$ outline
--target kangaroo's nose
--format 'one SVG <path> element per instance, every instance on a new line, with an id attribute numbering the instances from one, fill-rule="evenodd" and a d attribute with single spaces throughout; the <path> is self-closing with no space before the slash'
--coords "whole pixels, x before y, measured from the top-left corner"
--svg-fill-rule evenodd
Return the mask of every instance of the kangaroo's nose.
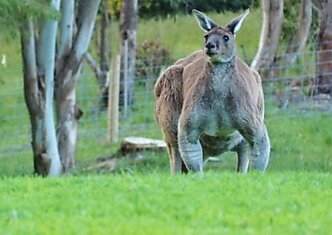
<path id="1" fill-rule="evenodd" d="M 215 43 L 209 42 L 205 45 L 206 49 L 211 50 L 211 49 L 215 49 L 216 47 Z"/>
<path id="2" fill-rule="evenodd" d="M 217 54 L 217 46 L 216 44 L 212 42 L 208 42 L 207 44 L 206 42 L 205 49 L 206 47 L 205 53 L 209 56 L 211 56 Z"/>

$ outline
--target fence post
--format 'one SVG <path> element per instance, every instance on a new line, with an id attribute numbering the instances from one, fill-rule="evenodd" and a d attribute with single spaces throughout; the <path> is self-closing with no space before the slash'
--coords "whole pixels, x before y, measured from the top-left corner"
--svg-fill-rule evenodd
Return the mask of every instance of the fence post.
<path id="1" fill-rule="evenodd" d="M 109 138 L 109 142 L 111 143 L 115 143 L 118 141 L 119 129 L 119 103 L 120 71 L 120 65 L 121 61 L 119 55 L 116 55 L 112 60 L 112 68 L 111 73 L 112 73 L 109 85 L 109 89 L 108 110 L 108 116 Z"/>

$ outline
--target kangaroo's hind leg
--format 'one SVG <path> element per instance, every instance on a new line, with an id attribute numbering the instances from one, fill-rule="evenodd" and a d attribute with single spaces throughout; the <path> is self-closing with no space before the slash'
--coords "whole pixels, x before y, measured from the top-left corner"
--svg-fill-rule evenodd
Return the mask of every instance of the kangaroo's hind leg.
<path id="1" fill-rule="evenodd" d="M 188 170 L 184 163 L 182 159 L 179 151 L 179 147 L 176 145 L 167 144 L 170 160 L 170 166 L 171 174 L 174 175 L 181 172 L 183 173 L 187 173 L 188 171 Z"/>
<path id="2" fill-rule="evenodd" d="M 264 124 L 265 123 L 258 123 L 261 125 L 257 125 L 253 127 L 250 126 L 243 130 L 242 134 L 245 138 L 249 144 L 250 146 L 251 154 L 250 152 L 252 164 L 251 162 L 251 164 L 253 169 L 258 171 L 263 172 L 265 171 L 268 165 L 270 154 L 270 142 L 267 130 Z"/>
<path id="3" fill-rule="evenodd" d="M 237 172 L 246 173 L 247 173 L 249 166 L 250 147 L 248 143 L 245 139 L 241 139 L 243 140 L 236 146 L 233 149 L 237 154 L 238 159 L 237 164 Z"/>
<path id="4" fill-rule="evenodd" d="M 179 150 L 177 138 L 178 131 L 177 129 L 179 116 L 180 116 L 182 105 L 182 73 L 183 69 L 178 66 L 172 66 L 165 71 L 158 80 L 155 86 L 155 95 L 156 99 L 155 108 L 155 112 L 157 121 L 163 133 L 165 141 L 167 145 L 169 154 L 170 162 L 171 173 L 174 174 L 179 173 L 186 170 L 186 168 L 183 169 L 183 164 Z"/>

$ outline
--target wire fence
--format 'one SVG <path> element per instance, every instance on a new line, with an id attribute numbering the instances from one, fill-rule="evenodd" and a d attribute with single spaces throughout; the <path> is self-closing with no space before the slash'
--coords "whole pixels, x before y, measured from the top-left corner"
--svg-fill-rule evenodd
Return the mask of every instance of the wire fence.
<path id="1" fill-rule="evenodd" d="M 276 118 L 280 115 L 315 115 L 322 112 L 332 113 L 332 97 L 328 94 L 320 94 L 312 95 L 311 91 L 317 78 L 316 74 L 317 64 L 315 59 L 317 52 L 308 50 L 300 54 L 294 64 L 290 66 L 274 66 L 261 72 L 268 75 L 263 80 L 265 99 L 268 113 L 270 108 L 274 110 L 273 115 L 269 115 L 269 118 Z M 1 111 L 0 122 L 0 133 L 1 137 L 0 148 L 0 158 L 13 158 L 21 156 L 28 156 L 32 159 L 30 122 L 23 94 L 23 78 L 21 69 L 10 70 L 2 69 L 0 73 L 0 107 Z M 97 146 L 108 146 L 108 128 L 107 111 L 100 111 L 99 104 L 101 97 L 95 77 L 88 64 L 84 63 L 77 89 L 77 101 L 84 113 L 79 125 L 78 150 L 78 155 L 94 155 L 87 150 L 91 148 L 97 149 L 95 158 L 99 155 L 110 155 L 112 151 L 108 148 L 103 148 L 99 151 Z M 156 65 L 151 64 L 152 67 L 147 69 L 155 72 L 143 77 L 137 77 L 135 81 L 134 103 L 130 104 L 128 116 L 126 118 L 120 110 L 120 122 L 119 139 L 128 136 L 138 136 L 152 138 L 162 138 L 154 117 L 154 108 L 153 85 L 162 69 L 166 68 L 170 64 Z M 332 73 L 327 73 L 328 78 L 330 87 L 332 82 Z M 328 66 L 332 67 L 332 61 L 328 61 Z"/>

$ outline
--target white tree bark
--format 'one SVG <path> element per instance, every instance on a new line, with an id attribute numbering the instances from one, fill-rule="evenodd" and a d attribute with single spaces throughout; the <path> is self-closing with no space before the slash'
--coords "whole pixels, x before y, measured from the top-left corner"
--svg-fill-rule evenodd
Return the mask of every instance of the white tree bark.
<path id="1" fill-rule="evenodd" d="M 34 166 L 34 173 L 45 176 L 48 174 L 49 168 L 50 160 L 47 154 L 44 135 L 45 134 L 44 123 L 45 113 L 43 108 L 45 103 L 45 90 L 44 80 L 40 80 L 37 74 L 36 52 L 35 45 L 34 26 L 31 19 L 26 19 L 23 23 L 20 29 L 21 43 L 24 77 L 24 95 L 29 114 L 31 126 L 31 135 L 32 139 L 31 143 L 33 152 Z"/>
<path id="2" fill-rule="evenodd" d="M 281 31 L 282 22 L 283 14 L 283 0 L 262 0 L 263 16 L 263 22 L 260 39 L 259 47 L 255 57 L 251 64 L 251 68 L 255 69 L 255 70 L 259 71 L 263 68 L 270 68 L 274 60 L 277 51 L 279 39 Z"/>
<path id="3" fill-rule="evenodd" d="M 91 38 L 92 35 L 99 4 L 100 4 L 100 0 L 81 0 L 82 3 L 80 9 L 81 11 L 78 16 L 79 20 L 78 25 L 78 31 L 75 42 L 73 50 L 76 60 L 80 60 L 81 61 L 88 48 Z"/>
<path id="4" fill-rule="evenodd" d="M 21 37 L 22 54 L 24 73 L 24 86 L 25 98 L 30 115 L 32 134 L 32 144 L 34 155 L 35 173 L 45 176 L 57 176 L 70 170 L 74 165 L 74 154 L 76 146 L 77 132 L 77 121 L 81 113 L 77 107 L 76 102 L 76 92 L 77 76 L 79 72 L 84 54 L 87 50 L 91 37 L 100 0 L 83 0 L 79 1 L 78 20 L 77 34 L 74 29 L 75 10 L 74 12 L 75 0 L 67 0 L 63 1 L 62 10 L 61 33 L 58 48 L 59 53 L 56 59 L 56 72 L 55 69 L 55 53 L 57 29 L 57 20 L 53 18 L 45 18 L 42 22 L 39 32 L 39 39 L 35 41 L 35 35 L 38 35 L 35 31 L 31 20 L 27 19 L 20 29 Z M 55 131 L 53 107 L 55 80 L 56 82 L 56 100 L 57 130 Z M 54 10 L 59 11 L 61 0 L 51 0 L 51 6 Z M 56 79 L 53 78 L 56 73 Z"/>
<path id="5" fill-rule="evenodd" d="M 40 35 L 39 43 L 38 54 L 37 58 L 39 66 L 39 71 L 45 78 L 45 135 L 47 154 L 50 159 L 50 168 L 48 174 L 50 176 L 58 176 L 61 174 L 62 170 L 59 154 L 57 146 L 56 135 L 54 123 L 53 103 L 54 91 L 54 70 L 55 64 L 54 60 L 55 56 L 56 36 L 57 32 L 57 20 L 48 18 L 43 22 Z M 51 0 L 51 6 L 54 10 L 59 11 L 60 4 L 60 0 Z"/>
<path id="6" fill-rule="evenodd" d="M 57 135 L 59 152 L 64 172 L 68 171 L 74 167 L 75 159 L 75 153 L 77 138 L 78 120 L 82 114 L 76 103 L 76 87 L 79 71 L 82 63 L 83 57 L 87 50 L 92 34 L 100 0 L 80 0 L 77 18 L 77 33 L 74 37 L 71 47 L 66 49 L 63 53 L 63 56 L 58 57 L 58 65 L 62 65 L 57 68 L 56 110 L 57 108 Z M 70 36 L 64 36 L 65 40 L 70 40 Z M 68 45 L 67 41 L 63 41 L 63 45 Z M 65 1 L 64 4 L 70 4 L 69 1 Z M 65 29 L 63 32 L 69 34 Z M 62 9 L 66 9 L 65 5 Z M 64 20 L 63 24 L 67 24 Z M 71 19 L 73 17 L 67 17 Z"/>
<path id="7" fill-rule="evenodd" d="M 70 50 L 72 46 L 73 40 L 74 30 L 75 8 L 75 0 L 65 0 L 61 5 L 61 10 L 62 14 L 61 23 L 60 28 L 61 26 L 60 39 L 58 53 L 57 58 L 64 58 L 66 55 Z M 60 63 L 63 62 L 63 59 L 57 59 L 57 71 L 64 65 Z"/>
<path id="8" fill-rule="evenodd" d="M 24 90 L 25 94 L 25 101 L 27 102 L 29 110 L 34 113 L 37 113 L 40 106 L 41 101 L 38 95 L 39 91 L 37 77 L 37 68 L 35 50 L 36 52 L 35 46 L 34 27 L 33 23 L 31 19 L 27 19 L 23 24 L 21 28 L 21 40 L 22 54 L 24 74 L 25 75 L 24 82 L 24 86 L 26 89 Z"/>

